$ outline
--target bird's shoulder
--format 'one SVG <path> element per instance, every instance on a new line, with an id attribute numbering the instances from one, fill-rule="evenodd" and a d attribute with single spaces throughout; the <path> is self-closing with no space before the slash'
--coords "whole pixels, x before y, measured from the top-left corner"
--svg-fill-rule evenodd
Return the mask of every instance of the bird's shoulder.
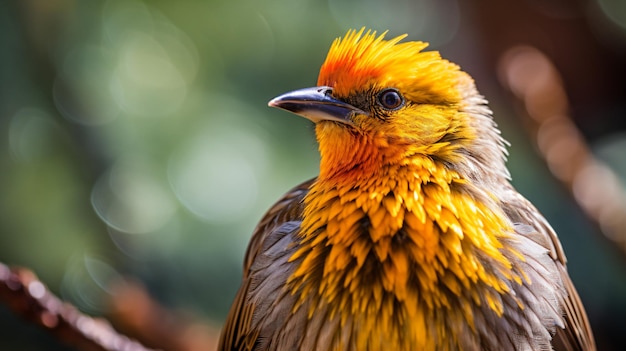
<path id="1" fill-rule="evenodd" d="M 313 178 L 294 187 L 281 197 L 264 215 L 256 227 L 253 233 L 244 258 L 244 278 L 248 273 L 256 258 L 263 248 L 268 245 L 268 239 L 274 239 L 272 241 L 279 239 L 274 237 L 277 233 L 277 229 L 289 223 L 297 222 L 301 222 L 302 218 L 302 213 L 304 208 L 303 199 L 308 192 L 311 185 L 315 182 L 316 178 Z M 278 234 L 285 231 L 278 230 Z"/>
<path id="2" fill-rule="evenodd" d="M 298 185 L 289 191 L 272 206 L 261 219 L 254 231 L 245 255 L 243 269 L 243 281 L 230 310 L 228 318 L 223 327 L 218 348 L 219 351 L 234 350 L 245 351 L 262 349 L 259 336 L 262 332 L 262 321 L 258 320 L 259 309 L 267 310 L 262 315 L 272 310 L 268 305 L 259 306 L 255 300 L 254 295 L 263 296 L 277 292 L 278 282 L 272 280 L 266 275 L 285 273 L 289 266 L 288 259 L 293 237 L 299 230 L 304 207 L 303 200 L 315 178 Z"/>

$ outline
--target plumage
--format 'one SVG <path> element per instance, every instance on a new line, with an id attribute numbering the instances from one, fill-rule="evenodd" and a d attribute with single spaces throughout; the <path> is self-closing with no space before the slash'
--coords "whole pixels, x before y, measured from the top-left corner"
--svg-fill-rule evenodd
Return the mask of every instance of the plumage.
<path id="1" fill-rule="evenodd" d="M 510 185 L 505 163 L 506 147 L 483 97 L 479 95 L 470 76 L 435 52 L 421 51 L 428 45 L 420 42 L 401 42 L 403 35 L 390 40 L 362 29 L 335 40 L 321 69 L 317 87 L 288 93 L 270 101 L 270 105 L 291 111 L 315 122 L 321 157 L 319 176 L 291 190 L 268 211 L 254 232 L 245 257 L 243 281 L 221 335 L 219 350 L 596 350 L 585 311 L 567 273 L 565 256 L 554 231 L 540 213 Z"/>

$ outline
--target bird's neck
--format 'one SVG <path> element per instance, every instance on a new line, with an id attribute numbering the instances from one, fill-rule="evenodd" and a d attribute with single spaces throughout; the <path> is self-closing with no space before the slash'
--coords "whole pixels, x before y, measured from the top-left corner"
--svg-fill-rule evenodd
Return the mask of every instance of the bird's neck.
<path id="1" fill-rule="evenodd" d="M 356 131 L 338 125 L 333 122 L 317 123 L 316 131 L 321 158 L 320 163 L 320 179 L 341 179 L 347 181 L 351 181 L 351 177 L 357 179 L 369 174 L 376 169 L 382 160 L 382 155 L 375 143 L 375 139 L 364 135 Z"/>
<path id="2" fill-rule="evenodd" d="M 453 145 L 448 142 L 420 144 L 411 139 L 403 140 L 381 133 L 377 135 L 368 134 L 340 125 L 335 122 L 323 122 L 317 124 L 316 131 L 321 158 L 319 179 L 331 183 L 344 183 L 351 187 L 355 185 L 360 186 L 373 181 L 393 183 L 394 179 L 405 175 L 385 174 L 390 170 L 405 170 L 408 176 L 412 171 L 424 171 L 424 169 L 431 169 L 435 163 L 431 159 L 448 160 L 450 165 L 459 159 L 458 146 Z M 441 170 L 433 170 L 436 174 L 432 176 L 440 176 Z M 451 175 L 455 172 L 451 171 L 446 173 Z"/>

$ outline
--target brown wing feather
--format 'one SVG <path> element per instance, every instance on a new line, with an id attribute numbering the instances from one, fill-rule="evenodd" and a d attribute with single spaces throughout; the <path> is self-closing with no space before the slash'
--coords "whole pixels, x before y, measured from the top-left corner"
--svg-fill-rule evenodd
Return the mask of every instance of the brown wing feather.
<path id="1" fill-rule="evenodd" d="M 577 350 L 594 351 L 596 347 L 591 328 L 581 301 L 577 292 L 570 278 L 564 265 L 559 265 L 560 271 L 564 285 L 568 295 L 564 301 L 565 329 L 558 329 L 554 337 L 553 346 L 556 351 L 573 351 Z"/>
<path id="2" fill-rule="evenodd" d="M 541 235 L 537 237 L 543 242 L 536 242 L 548 249 L 551 257 L 555 260 L 558 271 L 564 287 L 565 293 L 562 300 L 562 305 L 564 321 L 564 328 L 557 328 L 552 343 L 555 351 L 595 351 L 596 347 L 592 331 L 584 307 L 567 271 L 566 264 L 567 260 L 557 235 L 547 221 L 531 203 L 513 189 L 514 194 L 513 198 L 507 205 L 507 213 L 512 222 L 532 225 Z"/>
<path id="3" fill-rule="evenodd" d="M 221 351 L 250 351 L 254 349 L 259 331 L 251 330 L 252 319 L 255 308 L 254 304 L 246 302 L 251 285 L 250 272 L 253 263 L 263 247 L 266 240 L 272 232 L 286 222 L 301 220 L 303 208 L 302 201 L 310 186 L 316 179 L 312 179 L 292 189 L 270 208 L 261 220 L 255 229 L 245 255 L 243 271 L 243 282 L 236 296 L 226 321 L 223 327 L 218 348 Z"/>

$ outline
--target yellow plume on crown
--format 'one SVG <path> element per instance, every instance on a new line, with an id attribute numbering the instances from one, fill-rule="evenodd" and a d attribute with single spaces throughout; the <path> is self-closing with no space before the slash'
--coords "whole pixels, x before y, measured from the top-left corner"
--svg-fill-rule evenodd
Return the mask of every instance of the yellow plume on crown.
<path id="1" fill-rule="evenodd" d="M 457 65 L 441 58 L 437 51 L 421 52 L 429 43 L 417 41 L 399 42 L 408 35 L 401 35 L 389 40 L 384 39 L 387 31 L 378 36 L 376 32 L 363 28 L 358 31 L 350 29 L 343 38 L 337 38 L 332 44 L 326 59 L 321 68 L 317 85 L 333 87 L 333 95 L 340 97 L 345 97 L 356 91 L 363 91 L 373 86 L 384 87 L 395 87 L 404 93 L 408 99 L 418 102 L 457 102 L 460 98 L 456 88 L 460 71 Z"/>

